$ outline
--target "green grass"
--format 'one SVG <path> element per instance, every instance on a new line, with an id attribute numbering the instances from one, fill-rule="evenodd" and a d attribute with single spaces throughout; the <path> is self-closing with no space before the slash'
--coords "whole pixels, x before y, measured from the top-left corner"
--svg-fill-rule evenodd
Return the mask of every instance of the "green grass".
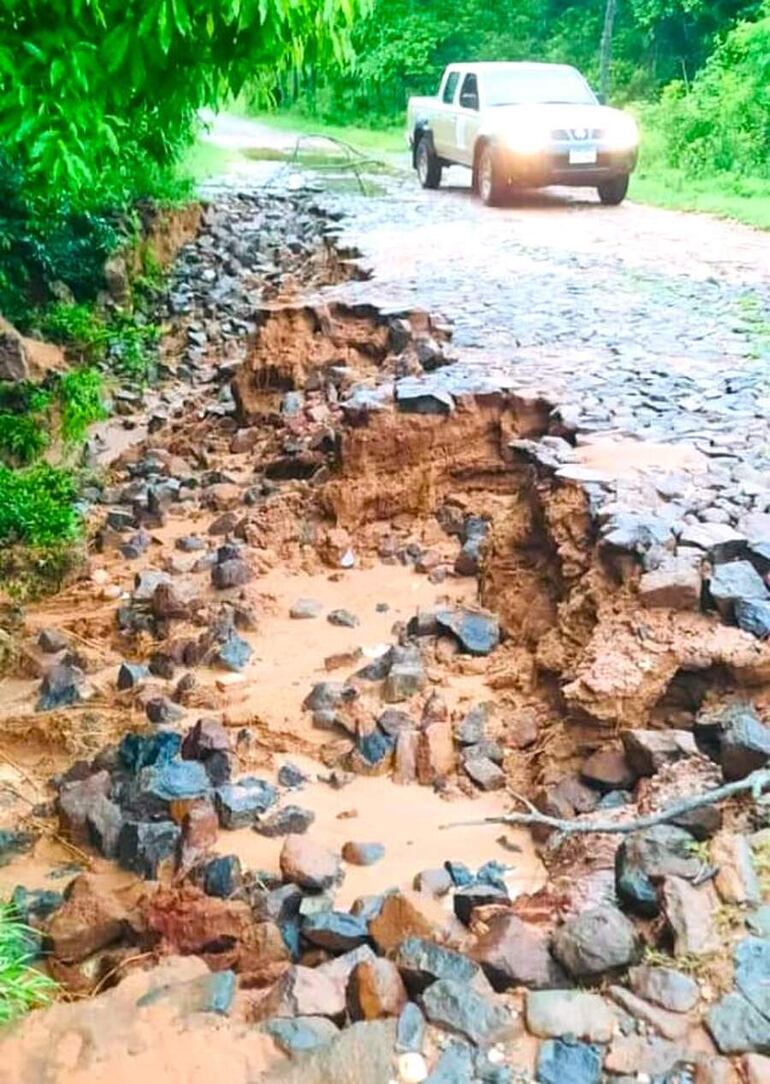
<path id="1" fill-rule="evenodd" d="M 189 178 L 196 182 L 202 181 L 208 178 L 228 172 L 229 167 L 241 157 L 237 151 L 232 151 L 201 140 L 190 146 L 181 159 L 178 168 L 181 175 Z"/>
<path id="2" fill-rule="evenodd" d="M 632 180 L 630 198 L 639 202 L 684 211 L 704 212 L 731 219 L 766 230 L 770 230 L 770 182 L 759 179 L 735 178 L 725 175 L 694 179 L 687 177 L 679 170 L 657 167 L 642 167 Z"/>
<path id="3" fill-rule="evenodd" d="M 0 1025 L 7 1024 L 33 1008 L 48 1003 L 56 992 L 56 984 L 48 977 L 29 966 L 31 955 L 31 936 L 35 935 L 17 920 L 13 908 L 8 904 L 0 906 Z"/>

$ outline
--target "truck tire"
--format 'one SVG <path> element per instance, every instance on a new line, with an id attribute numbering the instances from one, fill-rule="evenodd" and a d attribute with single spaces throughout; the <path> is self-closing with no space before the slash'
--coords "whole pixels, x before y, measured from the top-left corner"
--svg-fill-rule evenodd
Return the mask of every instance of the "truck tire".
<path id="1" fill-rule="evenodd" d="M 419 140 L 415 154 L 415 165 L 421 185 L 424 189 L 438 189 L 440 185 L 442 176 L 442 165 L 432 149 L 430 138 L 424 134 Z"/>
<path id="2" fill-rule="evenodd" d="M 627 194 L 629 186 L 629 175 L 624 175 L 598 185 L 597 190 L 601 203 L 608 206 L 616 206 L 621 204 L 625 198 Z"/>
<path id="3" fill-rule="evenodd" d="M 478 193 L 483 202 L 488 206 L 497 206 L 502 202 L 508 190 L 507 180 L 502 171 L 499 153 L 493 144 L 487 143 L 480 150 L 476 172 Z"/>

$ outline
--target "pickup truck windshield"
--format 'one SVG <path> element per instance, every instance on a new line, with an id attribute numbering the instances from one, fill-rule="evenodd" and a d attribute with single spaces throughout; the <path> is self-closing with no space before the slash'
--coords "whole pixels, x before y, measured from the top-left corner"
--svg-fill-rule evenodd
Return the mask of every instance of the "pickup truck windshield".
<path id="1" fill-rule="evenodd" d="M 508 69 L 486 72 L 484 76 L 485 101 L 488 106 L 497 106 L 527 104 L 596 104 L 597 100 L 589 86 L 577 72 L 545 69 L 539 70 L 522 70 Z"/>

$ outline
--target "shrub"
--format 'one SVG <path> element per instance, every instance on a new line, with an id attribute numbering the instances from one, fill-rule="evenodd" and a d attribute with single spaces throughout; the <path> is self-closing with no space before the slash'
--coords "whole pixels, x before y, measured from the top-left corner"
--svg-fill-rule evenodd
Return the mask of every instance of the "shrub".
<path id="1" fill-rule="evenodd" d="M 63 542 L 32 546 L 26 545 L 5 545 L 0 548 L 0 579 L 5 594 L 20 603 L 25 604 L 61 590 L 64 584 L 73 578 L 83 574 L 87 559 L 87 550 L 84 543 Z"/>
<path id="2" fill-rule="evenodd" d="M 0 310 L 12 322 L 24 328 L 28 324 L 32 306 L 47 299 L 54 284 L 62 283 L 78 298 L 94 297 L 103 284 L 103 265 L 108 255 L 117 245 L 121 235 L 119 216 L 112 211 L 77 210 L 66 197 L 53 201 L 31 195 L 28 189 L 28 180 L 18 161 L 0 150 Z"/>
<path id="3" fill-rule="evenodd" d="M 770 178 L 770 7 L 766 14 L 755 22 L 741 22 L 727 35 L 688 88 L 681 82 L 672 83 L 665 90 L 658 105 L 649 114 L 649 122 L 660 130 L 668 163 L 686 170 L 692 177 L 717 172 L 729 172 L 738 176 L 754 176 Z"/>
<path id="4" fill-rule="evenodd" d="M 66 443 L 77 443 L 84 439 L 88 428 L 91 424 L 108 417 L 103 400 L 103 381 L 99 372 L 91 368 L 72 370 L 60 378 L 58 389 L 58 395 L 61 407 L 61 434 Z"/>
<path id="5" fill-rule="evenodd" d="M 135 314 L 122 310 L 113 311 L 108 318 L 92 305 L 80 304 L 53 303 L 42 310 L 36 318 L 36 326 L 43 336 L 66 347 L 69 356 L 78 362 L 108 368 L 117 374 L 134 382 L 144 382 L 151 378 L 154 369 L 156 349 L 160 331 L 156 325 L 137 322 Z M 141 284 L 144 289 L 150 290 L 150 279 L 144 278 Z"/>
<path id="6" fill-rule="evenodd" d="M 78 360 L 92 362 L 101 360 L 108 340 L 107 328 L 102 317 L 92 305 L 85 303 L 75 304 L 56 302 L 44 308 L 36 319 L 37 324 L 42 335 L 49 340 L 69 348 L 70 352 L 78 355 Z"/>
<path id="7" fill-rule="evenodd" d="M 56 991 L 56 984 L 48 977 L 30 966 L 33 953 L 34 931 L 30 930 L 19 921 L 14 908 L 8 904 L 0 906 L 0 1025 L 7 1024 L 32 1008 L 48 1003 Z"/>
<path id="8" fill-rule="evenodd" d="M 49 545 L 77 540 L 82 530 L 82 519 L 75 503 L 77 495 L 76 483 L 72 472 L 42 464 L 19 470 L 0 466 L 0 543 L 19 542 L 31 545 Z"/>
<path id="9" fill-rule="evenodd" d="M 49 442 L 48 432 L 39 414 L 22 414 L 0 413 L 0 460 L 13 465 L 22 466 L 30 464 L 40 457 L 47 447 Z"/>

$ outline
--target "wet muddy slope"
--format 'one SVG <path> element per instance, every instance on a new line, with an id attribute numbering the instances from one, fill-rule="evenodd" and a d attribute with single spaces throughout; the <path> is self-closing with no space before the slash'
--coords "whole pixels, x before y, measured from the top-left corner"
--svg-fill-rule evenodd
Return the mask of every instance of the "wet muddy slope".
<path id="1" fill-rule="evenodd" d="M 379 274 L 377 202 L 356 246 L 355 212 L 344 220 L 333 198 L 220 190 L 204 208 L 198 235 L 180 249 L 167 289 L 162 388 L 142 401 L 125 394 L 117 416 L 94 433 L 88 573 L 50 600 L 3 610 L 5 657 L 0 720 L 1 888 L 39 931 L 45 964 L 73 1000 L 30 1018 L 1 1043 L 0 1080 L 89 1082 L 135 1078 L 209 1080 L 212 1063 L 236 1080 L 464 1081 L 759 1081 L 768 1067 L 770 1024 L 761 989 L 769 970 L 765 815 L 748 796 L 688 814 L 642 835 L 576 835 L 500 825 L 507 811 L 529 807 L 563 820 L 600 816 L 619 824 L 762 768 L 769 761 L 770 501 L 763 498 L 768 466 L 754 440 L 750 460 L 724 454 L 718 410 L 695 428 L 665 429 L 666 404 L 642 433 L 619 423 L 619 413 L 648 418 L 629 387 L 614 400 L 618 416 L 603 414 L 578 387 L 569 404 L 538 343 L 506 369 L 492 334 L 487 355 L 471 333 L 460 297 L 456 323 L 430 288 L 397 290 Z M 740 393 L 745 414 L 759 408 L 752 362 Z"/>

